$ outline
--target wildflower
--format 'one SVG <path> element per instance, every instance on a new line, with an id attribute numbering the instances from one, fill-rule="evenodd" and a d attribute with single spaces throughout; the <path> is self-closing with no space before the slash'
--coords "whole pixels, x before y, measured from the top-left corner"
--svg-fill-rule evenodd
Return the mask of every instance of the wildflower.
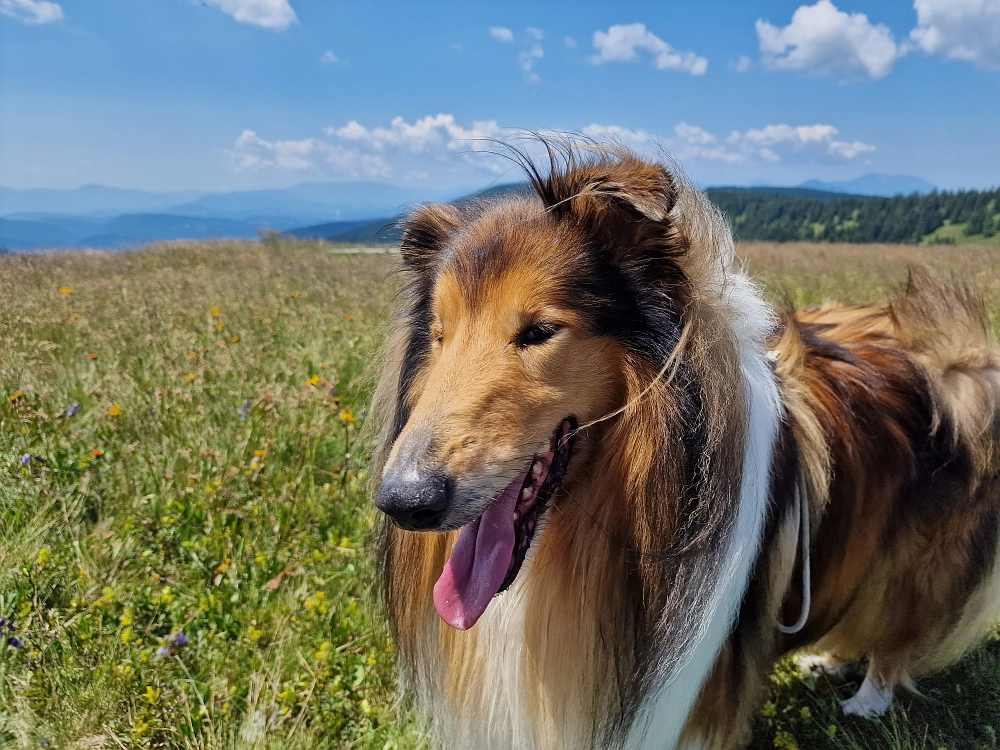
<path id="1" fill-rule="evenodd" d="M 348 424 L 352 424 L 356 422 L 356 419 L 354 415 L 352 410 L 340 410 L 339 418 L 342 423 Z"/>
<path id="2" fill-rule="evenodd" d="M 231 337 L 231 341 L 232 343 L 236 343 L 239 342 L 240 338 L 238 335 L 235 335 Z"/>
<path id="3" fill-rule="evenodd" d="M 17 389 L 14 393 L 9 396 L 9 400 L 12 404 L 23 398 L 23 392 Z"/>
<path id="4" fill-rule="evenodd" d="M 341 328 L 337 326 L 336 326 L 332 329 L 334 333 L 339 333 L 341 332 Z"/>
<path id="5" fill-rule="evenodd" d="M 95 353 L 90 353 L 87 355 L 89 360 L 94 360 L 98 359 L 98 355 Z"/>
<path id="6" fill-rule="evenodd" d="M 346 318 L 347 321 L 352 321 L 354 320 L 354 316 L 352 315 L 347 315 Z"/>
<path id="7" fill-rule="evenodd" d="M 319 651 L 315 653 L 315 657 L 317 661 L 325 661 L 330 657 L 331 643 L 329 642 L 323 642 L 320 647 Z"/>
<path id="8" fill-rule="evenodd" d="M 28 466 L 30 463 L 32 458 L 30 454 L 26 454 L 20 459 L 20 463 L 25 466 Z"/>
<path id="9" fill-rule="evenodd" d="M 43 738 L 40 742 L 41 746 L 44 747 L 49 747 L 51 746 L 51 742 L 48 738 Z"/>
<path id="10" fill-rule="evenodd" d="M 187 357 L 189 359 L 193 359 L 197 357 L 197 356 L 196 352 L 188 352 Z"/>
<path id="11" fill-rule="evenodd" d="M 61 287 L 59 291 L 60 291 L 61 294 L 66 295 L 72 294 L 72 288 L 70 287 Z"/>
<path id="12" fill-rule="evenodd" d="M 24 643 L 16 637 L 12 636 L 7 638 L 7 643 L 12 647 L 16 649 L 20 649 L 24 647 Z"/>
<path id="13" fill-rule="evenodd" d="M 177 631 L 168 638 L 168 642 L 172 643 L 176 647 L 182 647 L 187 646 L 190 642 L 189 637 L 181 631 Z"/>
<path id="14" fill-rule="evenodd" d="M 236 410 L 241 421 L 247 421 L 249 413 L 252 408 L 252 402 L 248 399 L 241 407 Z"/>
<path id="15" fill-rule="evenodd" d="M 328 611 L 328 604 L 326 600 L 326 596 L 324 592 L 320 591 L 313 594 L 306 599 L 305 605 L 308 610 L 315 615 L 326 615 Z"/>
<path id="16" fill-rule="evenodd" d="M 222 321 L 218 321 L 215 325 L 216 331 L 220 332 L 224 329 L 225 325 L 226 324 Z"/>
<path id="17" fill-rule="evenodd" d="M 215 306 L 213 306 L 210 310 L 211 315 L 215 317 L 217 317 L 221 315 L 221 311 L 219 307 Z"/>
<path id="18" fill-rule="evenodd" d="M 49 562 L 51 558 L 51 551 L 47 547 L 43 547 L 38 550 L 37 557 L 37 563 L 39 566 L 43 566 Z"/>
<path id="19" fill-rule="evenodd" d="M 319 383 L 320 379 L 318 375 L 314 375 L 308 379 L 303 385 L 306 386 L 314 386 Z"/>
<path id="20" fill-rule="evenodd" d="M 64 412 L 64 416 L 68 418 L 77 415 L 81 410 L 81 406 L 76 401 Z"/>
<path id="21" fill-rule="evenodd" d="M 160 696 L 160 692 L 156 690 L 151 686 L 147 686 L 143 697 L 150 705 L 154 705 L 157 701 Z"/>
<path id="22" fill-rule="evenodd" d="M 172 654 L 171 649 L 165 646 L 161 646 L 156 651 L 156 655 L 160 658 L 167 658 Z"/>
<path id="23" fill-rule="evenodd" d="M 769 701 L 764 704 L 761 712 L 762 716 L 770 718 L 776 716 L 776 706 L 773 702 Z"/>
<path id="24" fill-rule="evenodd" d="M 122 416 L 123 411 L 119 404 L 115 404 L 110 407 L 108 413 L 110 417 L 115 418 Z"/>
<path id="25" fill-rule="evenodd" d="M 99 458 L 103 456 L 104 452 L 100 449 L 92 449 L 89 454 L 92 458 Z"/>
<path id="26" fill-rule="evenodd" d="M 133 640 L 134 636 L 132 629 L 129 627 L 124 627 L 121 632 L 120 637 L 121 641 L 126 644 L 130 643 Z"/>
<path id="27" fill-rule="evenodd" d="M 255 450 L 254 452 L 254 456 L 258 458 L 262 458 L 266 457 L 268 451 L 264 450 Z"/>
<path id="28" fill-rule="evenodd" d="M 295 292 L 290 292 L 289 297 L 293 298 L 297 298 L 301 296 L 302 294 L 303 293 L 297 291 Z"/>

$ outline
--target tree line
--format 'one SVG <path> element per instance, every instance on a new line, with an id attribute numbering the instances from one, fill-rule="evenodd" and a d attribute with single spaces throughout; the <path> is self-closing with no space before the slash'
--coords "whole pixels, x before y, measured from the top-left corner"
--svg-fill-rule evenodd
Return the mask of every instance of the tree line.
<path id="1" fill-rule="evenodd" d="M 738 238 L 745 240 L 918 243 L 946 225 L 959 225 L 964 235 L 990 237 L 1000 232 L 1000 189 L 980 191 L 935 192 L 927 195 L 896 196 L 888 198 L 846 195 L 839 197 L 834 194 L 817 192 L 818 197 L 801 197 L 771 193 L 760 189 L 714 188 L 706 190 L 709 198 L 722 210 Z"/>

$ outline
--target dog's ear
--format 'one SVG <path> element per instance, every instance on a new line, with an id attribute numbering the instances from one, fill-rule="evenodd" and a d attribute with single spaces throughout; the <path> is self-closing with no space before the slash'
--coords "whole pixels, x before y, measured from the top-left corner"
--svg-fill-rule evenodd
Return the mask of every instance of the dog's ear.
<path id="1" fill-rule="evenodd" d="M 451 204 L 424 204 L 409 215 L 403 224 L 404 231 L 401 243 L 401 254 L 405 264 L 412 269 L 420 271 L 430 268 L 450 235 L 459 227 L 461 220 L 460 212 Z"/>
<path id="2" fill-rule="evenodd" d="M 621 211 L 633 218 L 664 222 L 676 202 L 677 192 L 673 178 L 662 165 L 642 160 L 629 154 L 615 154 L 600 157 L 581 164 L 573 164 L 571 159 L 565 170 L 554 170 L 547 177 L 536 182 L 535 187 L 546 206 L 560 217 L 570 214 L 583 218 L 609 208 Z"/>

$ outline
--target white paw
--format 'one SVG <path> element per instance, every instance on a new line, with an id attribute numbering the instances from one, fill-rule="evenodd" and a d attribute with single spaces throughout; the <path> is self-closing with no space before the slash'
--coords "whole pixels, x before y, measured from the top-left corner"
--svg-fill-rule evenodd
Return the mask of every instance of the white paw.
<path id="1" fill-rule="evenodd" d="M 803 676 L 808 676 L 816 672 L 820 672 L 832 676 L 837 675 L 843 671 L 848 664 L 839 660 L 828 654 L 800 654 L 794 657 L 795 662 Z"/>
<path id="2" fill-rule="evenodd" d="M 873 719 L 882 716 L 889 709 L 893 700 L 893 688 L 882 688 L 867 675 L 858 692 L 851 698 L 840 702 L 844 714 Z"/>

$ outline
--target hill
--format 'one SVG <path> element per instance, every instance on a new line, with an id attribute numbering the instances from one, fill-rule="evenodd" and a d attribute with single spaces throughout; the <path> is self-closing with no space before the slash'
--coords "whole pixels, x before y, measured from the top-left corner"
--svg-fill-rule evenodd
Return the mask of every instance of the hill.
<path id="1" fill-rule="evenodd" d="M 849 181 L 827 182 L 813 179 L 802 183 L 799 187 L 839 193 L 886 197 L 916 194 L 925 195 L 937 191 L 937 186 L 921 178 L 910 175 L 894 175 L 869 173 Z"/>

